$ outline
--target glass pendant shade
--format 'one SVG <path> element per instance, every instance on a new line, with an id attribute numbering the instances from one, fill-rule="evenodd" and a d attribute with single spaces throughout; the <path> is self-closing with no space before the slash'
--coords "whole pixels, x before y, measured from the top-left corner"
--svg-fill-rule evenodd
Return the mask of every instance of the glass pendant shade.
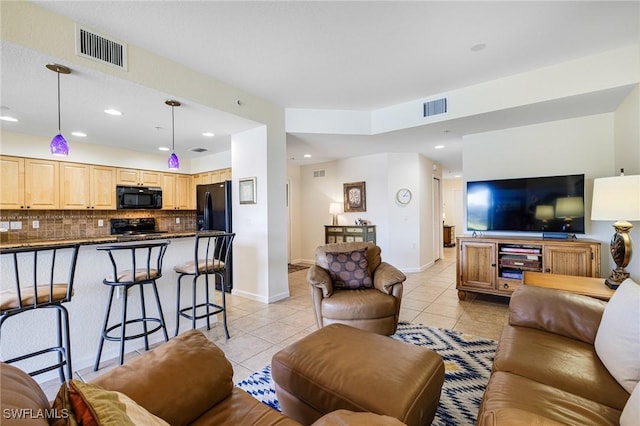
<path id="1" fill-rule="evenodd" d="M 67 142 L 61 133 L 60 94 L 60 74 L 70 74 L 71 70 L 65 66 L 57 64 L 47 64 L 45 68 L 57 73 L 57 101 L 58 123 L 58 134 L 51 140 L 50 147 L 50 154 L 58 156 L 68 156 L 69 151 L 69 147 Z"/>
<path id="2" fill-rule="evenodd" d="M 50 151 L 52 155 L 61 156 L 68 156 L 69 151 L 69 147 L 67 142 L 64 137 L 60 133 L 51 140 L 50 147 Z"/>
<path id="3" fill-rule="evenodd" d="M 176 152 L 172 152 L 168 159 L 168 168 L 171 169 L 179 169 L 180 165 L 178 156 L 174 153 Z"/>

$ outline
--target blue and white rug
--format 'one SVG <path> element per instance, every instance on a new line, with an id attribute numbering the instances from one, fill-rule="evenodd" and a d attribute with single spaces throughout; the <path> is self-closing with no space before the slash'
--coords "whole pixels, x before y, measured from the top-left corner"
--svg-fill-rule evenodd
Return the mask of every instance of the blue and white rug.
<path id="1" fill-rule="evenodd" d="M 400 322 L 396 333 L 392 337 L 401 341 L 425 347 L 436 352 L 443 358 L 445 365 L 445 378 L 440 400 L 433 424 L 437 426 L 462 425 L 474 425 L 483 393 L 489 378 L 496 347 L 495 341 L 449 330 L 429 327 L 418 324 Z M 238 383 L 238 386 L 265 404 L 279 411 L 280 410 L 271 376 L 270 365 Z"/>

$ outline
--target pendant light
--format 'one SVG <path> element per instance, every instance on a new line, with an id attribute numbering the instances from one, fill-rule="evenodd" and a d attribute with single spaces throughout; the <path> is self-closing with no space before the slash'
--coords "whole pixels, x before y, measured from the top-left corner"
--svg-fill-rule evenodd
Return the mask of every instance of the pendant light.
<path id="1" fill-rule="evenodd" d="M 174 108 L 180 106 L 181 104 L 180 102 L 173 100 L 167 100 L 164 104 L 171 106 L 172 116 L 172 152 L 168 159 L 168 168 L 176 170 L 179 169 L 180 165 L 178 156 L 175 153 L 175 135 L 174 112 Z"/>
<path id="2" fill-rule="evenodd" d="M 61 156 L 67 156 L 69 151 L 68 143 L 62 135 L 61 132 L 60 95 L 60 74 L 70 74 L 71 72 L 70 68 L 57 64 L 47 64 L 46 68 L 57 73 L 58 105 L 58 134 L 51 140 L 50 147 L 50 151 L 52 155 Z"/>

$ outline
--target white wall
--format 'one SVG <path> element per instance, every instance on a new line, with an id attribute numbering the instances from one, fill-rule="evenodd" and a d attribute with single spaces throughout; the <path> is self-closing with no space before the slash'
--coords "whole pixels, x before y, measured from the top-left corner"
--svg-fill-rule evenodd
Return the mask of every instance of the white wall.
<path id="1" fill-rule="evenodd" d="M 586 234 L 577 237 L 597 240 L 602 243 L 601 276 L 608 276 L 613 265 L 609 251 L 608 243 L 612 234 L 611 225 L 603 222 L 590 221 L 593 179 L 612 175 L 615 162 L 614 113 L 603 114 L 466 136 L 463 139 L 463 168 L 465 181 L 504 178 L 572 174 L 585 173 L 585 184 Z M 640 271 L 636 263 L 626 269 L 636 278 L 640 278 Z M 539 234 L 519 234 L 515 235 L 541 236 Z M 464 228 L 456 233 L 460 236 Z"/>
<path id="2" fill-rule="evenodd" d="M 300 233 L 291 236 L 298 248 L 293 257 L 306 262 L 313 262 L 316 247 L 324 244 L 324 226 L 331 224 L 332 217 L 329 213 L 329 203 L 334 202 L 343 203 L 343 183 L 366 181 L 366 212 L 343 213 L 338 216 L 338 224 L 343 225 L 353 224 L 357 218 L 365 219 L 376 225 L 377 243 L 382 249 L 382 258 L 405 272 L 418 271 L 432 264 L 435 260 L 433 247 L 432 184 L 434 173 L 440 177 L 439 172 L 434 170 L 433 161 L 417 154 L 403 154 L 390 153 L 364 156 L 337 161 L 300 167 L 298 174 L 296 169 L 290 170 L 290 179 L 299 185 L 299 199 L 292 202 L 299 214 L 294 220 L 300 222 L 294 226 L 299 227 Z M 409 188 L 413 194 L 413 201 L 405 207 L 395 201 L 395 193 L 400 188 Z M 323 177 L 313 177 L 314 170 L 326 173 Z"/>

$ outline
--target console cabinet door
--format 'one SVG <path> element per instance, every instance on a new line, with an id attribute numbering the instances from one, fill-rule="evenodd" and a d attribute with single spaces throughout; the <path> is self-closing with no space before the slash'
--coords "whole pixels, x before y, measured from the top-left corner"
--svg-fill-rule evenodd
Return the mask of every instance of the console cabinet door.
<path id="1" fill-rule="evenodd" d="M 470 287 L 488 289 L 494 289 L 496 281 L 496 243 L 487 242 L 461 241 L 459 249 L 460 258 L 458 263 L 459 271 L 459 283 L 458 287 Z"/>
<path id="2" fill-rule="evenodd" d="M 594 264 L 596 263 L 595 254 L 593 249 L 590 245 L 579 246 L 563 244 L 557 245 L 546 245 L 543 250 L 544 258 L 544 272 L 549 273 L 567 275 L 592 277 L 600 275 L 595 275 L 595 269 Z M 599 254 L 597 261 L 599 263 Z"/>

